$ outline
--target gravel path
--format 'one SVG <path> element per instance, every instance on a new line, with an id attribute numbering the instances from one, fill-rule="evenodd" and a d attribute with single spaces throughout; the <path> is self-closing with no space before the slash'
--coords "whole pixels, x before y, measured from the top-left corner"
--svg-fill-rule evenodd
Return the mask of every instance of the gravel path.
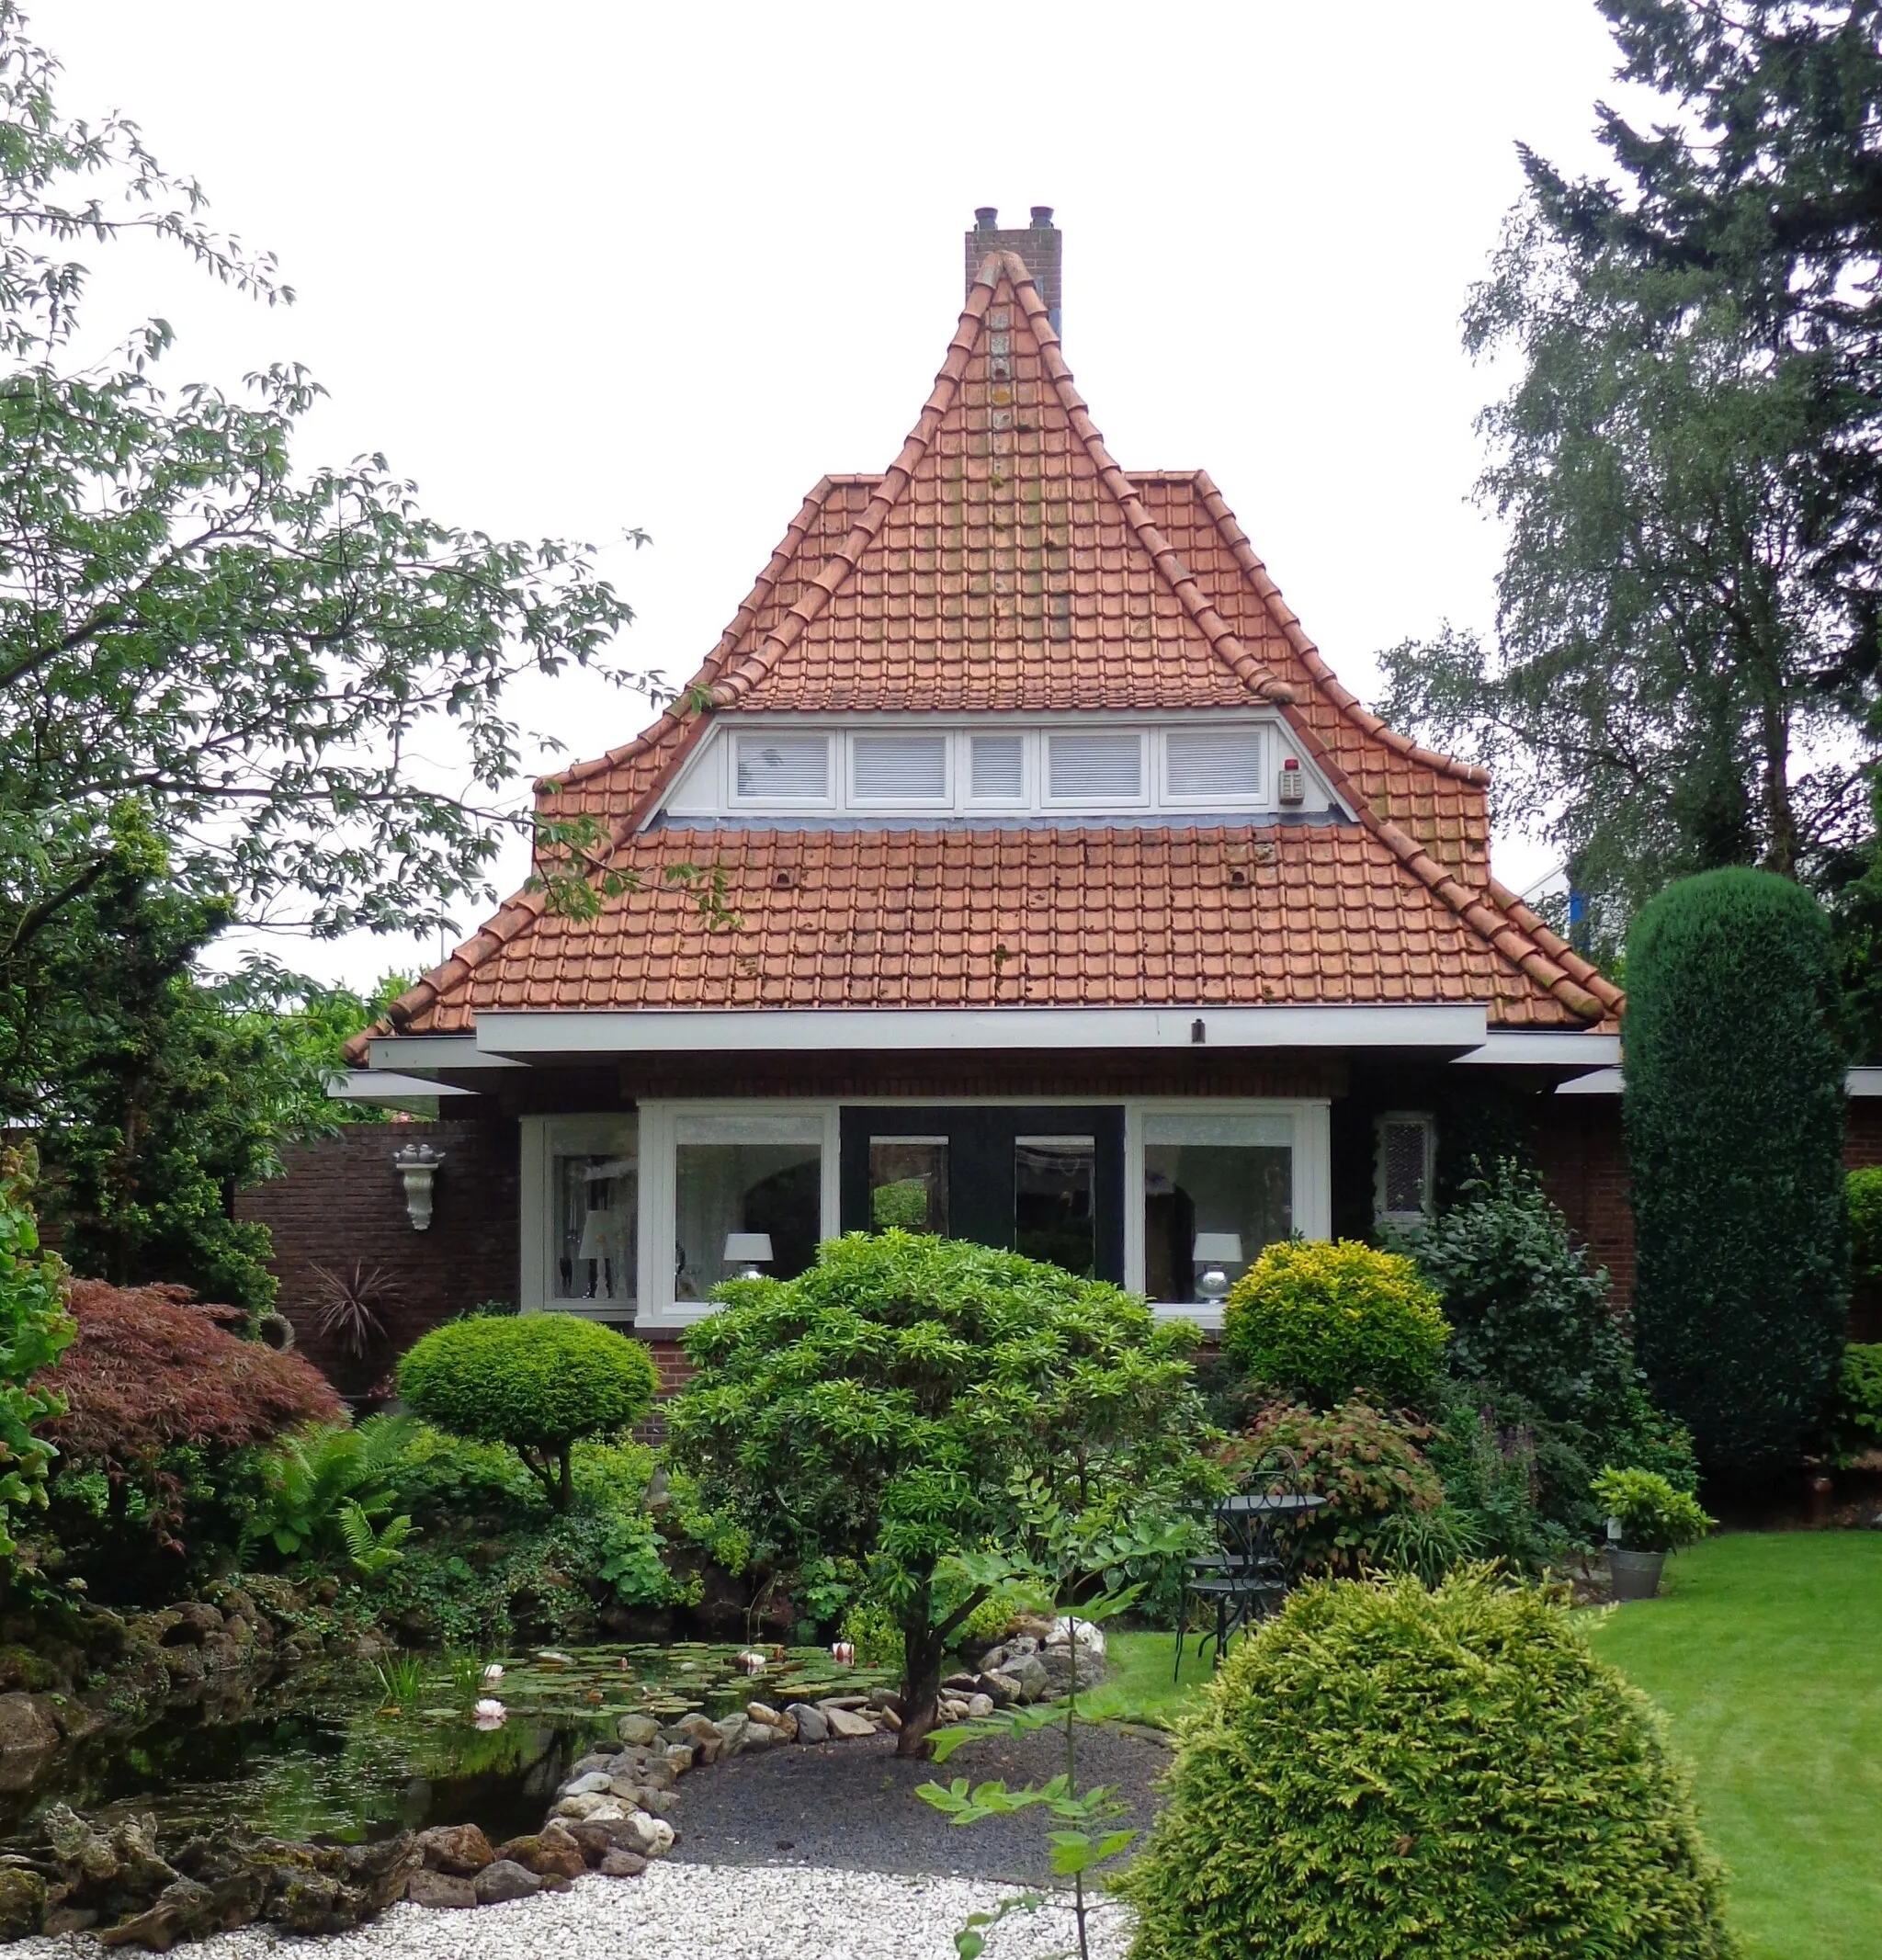
<path id="1" fill-rule="evenodd" d="M 885 1877 L 806 1867 L 710 1867 L 662 1861 L 637 1880 L 584 1877 L 567 1892 L 466 1911 L 434 1911 L 402 1903 L 357 1932 L 312 1942 L 252 1927 L 176 1951 L 209 1960 L 953 1960 L 952 1931 L 999 1898 L 999 1887 L 963 1879 Z M 1008 1920 L 990 1937 L 988 1960 L 1032 1960 L 1063 1952 L 1073 1938 L 1070 1913 L 1049 1911 Z M 87 1936 L 23 1941 L 7 1949 L 10 1960 L 100 1960 L 105 1951 Z M 1129 1934 L 1123 1909 L 1108 1902 L 1098 1908 L 1094 1960 L 1123 1960 Z"/>
<path id="2" fill-rule="evenodd" d="M 973 1784 L 998 1778 L 1012 1787 L 1044 1782 L 1062 1769 L 1063 1737 L 1049 1731 L 981 1741 L 962 1749 L 944 1766 L 894 1757 L 892 1739 L 772 1750 L 735 1759 L 682 1780 L 672 1814 L 680 1836 L 674 1861 L 716 1866 L 796 1864 L 874 1874 L 965 1875 L 983 1880 L 1040 1884 L 1047 1880 L 1044 1815 L 1037 1810 L 958 1828 L 913 1794 L 917 1784 L 965 1776 Z M 1081 1729 L 1078 1744 L 1080 1784 L 1112 1784 L 1130 1811 L 1119 1823 L 1142 1830 L 1154 1814 L 1153 1784 L 1171 1761 L 1167 1746 L 1144 1735 L 1093 1727 Z"/>

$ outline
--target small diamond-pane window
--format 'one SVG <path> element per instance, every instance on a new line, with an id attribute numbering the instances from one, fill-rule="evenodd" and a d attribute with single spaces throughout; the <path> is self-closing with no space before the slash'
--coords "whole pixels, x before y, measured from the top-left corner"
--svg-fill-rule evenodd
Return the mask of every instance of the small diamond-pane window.
<path id="1" fill-rule="evenodd" d="M 1430 1217 L 1434 1154 L 1434 1127 L 1431 1116 L 1422 1113 L 1391 1113 L 1378 1118 L 1376 1138 L 1376 1214 L 1379 1221 L 1406 1227 L 1423 1223 Z"/>

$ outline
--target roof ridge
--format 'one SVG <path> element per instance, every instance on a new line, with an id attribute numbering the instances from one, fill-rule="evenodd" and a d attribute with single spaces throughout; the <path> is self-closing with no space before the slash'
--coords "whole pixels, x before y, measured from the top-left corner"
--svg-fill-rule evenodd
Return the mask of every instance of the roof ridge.
<path id="1" fill-rule="evenodd" d="M 1341 683 L 1284 596 L 1206 469 L 1186 472 L 1200 490 L 1203 505 L 1292 648 L 1323 694 L 1346 719 L 1403 757 L 1479 786 L 1489 785 L 1489 770 L 1421 745 L 1372 713 Z"/>
<path id="2" fill-rule="evenodd" d="M 1131 475 L 1112 458 L 1074 382 L 1048 310 L 1023 262 L 1012 252 L 991 253 L 983 259 L 975 285 L 991 284 L 989 269 L 996 266 L 1013 280 L 1016 303 L 1025 311 L 1038 344 L 1046 374 L 1096 470 L 1118 504 L 1135 537 L 1214 652 L 1246 686 L 1263 698 L 1282 706 L 1293 699 L 1293 689 L 1246 648 L 1205 594 L 1192 573 L 1156 527 L 1141 501 Z"/>
<path id="3" fill-rule="evenodd" d="M 1625 1010 L 1627 996 L 1625 990 L 1616 984 L 1562 938 L 1523 899 L 1492 877 L 1487 878 L 1486 892 L 1491 902 L 1508 915 L 1579 982 L 1604 1003 L 1610 1012 L 1619 1014 Z"/>

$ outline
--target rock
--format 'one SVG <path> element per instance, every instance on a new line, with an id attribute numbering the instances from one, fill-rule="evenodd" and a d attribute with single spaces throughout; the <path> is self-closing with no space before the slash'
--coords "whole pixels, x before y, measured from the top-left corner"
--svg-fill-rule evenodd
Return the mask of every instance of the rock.
<path id="1" fill-rule="evenodd" d="M 539 1877 L 559 1876 L 572 1878 L 582 1875 L 587 1864 L 581 1844 L 566 1830 L 550 1823 L 542 1833 L 513 1839 L 497 1849 L 495 1863 L 512 1862 Z"/>
<path id="2" fill-rule="evenodd" d="M 836 1709 L 853 1711 L 866 1707 L 869 1705 L 868 1696 L 862 1694 L 822 1697 L 817 1704 L 818 1707 L 826 1711 Z"/>
<path id="3" fill-rule="evenodd" d="M 25 1751 L 46 1753 L 57 1748 L 61 1738 L 47 1695 L 16 1692 L 0 1694 L 0 1753 Z"/>
<path id="4" fill-rule="evenodd" d="M 1082 1653 L 1102 1660 L 1106 1653 L 1105 1639 L 1101 1629 L 1093 1623 L 1071 1616 L 1061 1616 L 1054 1621 L 1046 1642 L 1048 1648 L 1069 1647 L 1074 1638 Z"/>
<path id="5" fill-rule="evenodd" d="M 670 1740 L 700 1744 L 713 1739 L 719 1733 L 717 1726 L 702 1714 L 696 1711 L 684 1716 L 675 1727 L 675 1732 L 669 1737 Z"/>
<path id="6" fill-rule="evenodd" d="M 552 1667 L 564 1668 L 574 1666 L 573 1657 L 564 1652 L 553 1649 L 542 1649 L 537 1651 L 533 1657 L 538 1663 Z"/>
<path id="7" fill-rule="evenodd" d="M 872 1736 L 877 1732 L 874 1726 L 867 1717 L 849 1709 L 833 1706 L 825 1708 L 824 1712 L 831 1734 L 838 1739 L 859 1739 Z"/>
<path id="8" fill-rule="evenodd" d="M 611 1779 L 611 1773 L 597 1770 L 578 1776 L 562 1786 L 559 1794 L 564 1797 L 605 1792 L 608 1789 Z"/>
<path id="9" fill-rule="evenodd" d="M 604 1854 L 596 1868 L 605 1876 L 619 1878 L 638 1876 L 647 1870 L 649 1860 L 639 1854 L 629 1851 L 612 1850 Z"/>
<path id="10" fill-rule="evenodd" d="M 476 1902 L 481 1905 L 503 1902 L 533 1896 L 542 1889 L 540 1878 L 521 1864 L 508 1859 L 500 1859 L 482 1870 L 473 1882 Z"/>
<path id="11" fill-rule="evenodd" d="M 741 1714 L 733 1714 L 723 1718 L 713 1725 L 720 1739 L 720 1756 L 727 1761 L 735 1756 L 746 1746 L 748 1732 L 754 1726 L 748 1717 Z"/>
<path id="12" fill-rule="evenodd" d="M 1044 1671 L 1046 1686 L 1039 1698 L 1052 1698 L 1063 1695 L 1071 1690 L 1074 1662 L 1072 1648 L 1068 1646 L 1046 1648 L 1036 1660 Z M 1081 1693 L 1099 1685 L 1106 1673 L 1106 1664 L 1101 1658 L 1080 1648 L 1076 1657 L 1077 1685 Z"/>
<path id="13" fill-rule="evenodd" d="M 884 1685 L 872 1690 L 867 1698 L 867 1705 L 870 1709 L 879 1712 L 892 1709 L 899 1714 L 905 1713 L 901 1695 Z"/>
<path id="14" fill-rule="evenodd" d="M 435 1909 L 460 1909 L 475 1908 L 480 1902 L 471 1878 L 448 1875 L 441 1871 L 423 1867 L 408 1880 L 406 1897 L 411 1903 Z"/>
<path id="15" fill-rule="evenodd" d="M 826 1717 L 818 1708 L 799 1703 L 791 1705 L 785 1712 L 796 1720 L 796 1739 L 802 1744 L 820 1744 L 828 1739 L 829 1730 Z"/>
<path id="16" fill-rule="evenodd" d="M 611 1822 L 629 1814 L 638 1807 L 612 1795 L 602 1797 L 589 1815 L 590 1821 Z"/>
<path id="17" fill-rule="evenodd" d="M 675 1843 L 675 1833 L 671 1825 L 663 1819 L 643 1815 L 637 1815 L 623 1820 L 618 1829 L 617 1848 L 630 1851 L 641 1856 L 651 1859 L 665 1856 Z"/>
<path id="18" fill-rule="evenodd" d="M 593 1817 L 605 1805 L 615 1800 L 598 1792 L 592 1790 L 561 1798 L 553 1807 L 551 1815 L 557 1818 L 582 1820 Z"/>
<path id="19" fill-rule="evenodd" d="M 675 1778 L 694 1767 L 695 1749 L 690 1742 L 668 1746 L 664 1752 L 664 1760 L 667 1768 Z"/>
<path id="20" fill-rule="evenodd" d="M 796 1741 L 798 1723 L 795 1716 L 787 1711 L 780 1711 L 777 1716 L 776 1721 L 766 1726 L 773 1729 L 777 1739 L 788 1742 Z"/>
<path id="21" fill-rule="evenodd" d="M 97 1925 L 101 1913 L 95 1909 L 61 1907 L 47 1913 L 42 1931 L 48 1937 L 56 1938 L 74 1933 L 90 1932 Z"/>
<path id="22" fill-rule="evenodd" d="M 966 1715 L 970 1719 L 981 1719 L 992 1716 L 996 1707 L 992 1697 L 984 1693 L 976 1692 L 966 1698 Z"/>
<path id="23" fill-rule="evenodd" d="M 475 1825 L 433 1827 L 417 1834 L 414 1841 L 427 1869 L 457 1878 L 468 1879 L 493 1861 L 495 1854 L 484 1833 Z"/>
<path id="24" fill-rule="evenodd" d="M 40 1932 L 46 1920 L 49 1886 L 40 1873 L 17 1868 L 0 1869 L 0 1942 L 10 1943 Z"/>
<path id="25" fill-rule="evenodd" d="M 618 1751 L 596 1750 L 585 1754 L 571 1767 L 571 1778 L 598 1771 L 615 1774 L 615 1765 L 619 1759 Z"/>
<path id="26" fill-rule="evenodd" d="M 1003 1643 L 989 1649 L 981 1656 L 980 1666 L 982 1674 L 997 1671 L 1007 1657 L 1008 1648 Z"/>
<path id="27" fill-rule="evenodd" d="M 979 1678 L 979 1689 L 992 1703 L 996 1709 L 1013 1705 L 1022 1699 L 1019 1682 L 1012 1675 L 996 1671 L 982 1673 Z"/>
<path id="28" fill-rule="evenodd" d="M 637 1792 L 634 1800 L 622 1799 L 629 1809 L 638 1809 L 650 1815 L 671 1820 L 677 1800 L 676 1796 L 673 1793 L 643 1788 Z"/>
<path id="29" fill-rule="evenodd" d="M 879 1712 L 878 1719 L 892 1731 L 900 1732 L 903 1727 L 903 1718 L 898 1710 L 892 1707 L 885 1707 Z"/>
<path id="30" fill-rule="evenodd" d="M 1051 1678 L 1038 1653 L 1035 1651 L 1015 1658 L 1010 1658 L 1003 1672 L 1015 1682 L 1019 1701 L 1029 1703 L 1037 1701 L 1049 1692 Z"/>
<path id="31" fill-rule="evenodd" d="M 970 1693 L 975 1689 L 976 1678 L 972 1673 L 958 1672 L 944 1679 L 940 1685 L 943 1692 L 959 1694 Z"/>
<path id="32" fill-rule="evenodd" d="M 151 1908 L 97 1934 L 100 1943 L 108 1947 L 134 1944 L 165 1953 L 180 1940 L 196 1940 L 216 1931 L 230 1930 L 217 1922 L 214 1889 L 189 1878 L 178 1878 L 164 1889 Z M 245 1923 L 238 1919 L 232 1924 Z"/>
<path id="33" fill-rule="evenodd" d="M 760 1750 L 785 1742 L 786 1739 L 780 1730 L 766 1723 L 749 1722 L 743 1738 L 742 1748 L 744 1751 Z"/>
<path id="34" fill-rule="evenodd" d="M 1006 1643 L 1005 1653 L 1009 1660 L 1037 1653 L 1041 1645 L 1038 1638 L 1029 1634 L 1019 1634 Z"/>
<path id="35" fill-rule="evenodd" d="M 644 1747 L 653 1744 L 660 1737 L 660 1725 L 651 1717 L 643 1715 L 630 1714 L 620 1717 L 617 1726 L 617 1733 L 619 1740 L 629 1745 Z"/>
<path id="36" fill-rule="evenodd" d="M 780 1711 L 761 1701 L 754 1700 L 748 1704 L 745 1713 L 750 1722 L 768 1727 L 778 1727 L 783 1718 Z"/>

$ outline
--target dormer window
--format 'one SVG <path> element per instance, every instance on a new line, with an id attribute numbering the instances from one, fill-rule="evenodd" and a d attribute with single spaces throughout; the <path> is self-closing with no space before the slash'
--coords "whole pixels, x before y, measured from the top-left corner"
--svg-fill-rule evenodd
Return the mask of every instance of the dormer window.
<path id="1" fill-rule="evenodd" d="M 770 733 L 741 735 L 736 738 L 736 795 L 741 801 L 819 802 L 828 799 L 830 737 L 822 732 L 813 734 Z"/>
<path id="2" fill-rule="evenodd" d="M 1335 815 L 1342 806 L 1309 763 L 1283 771 L 1282 758 L 1298 755 L 1298 741 L 1268 712 L 1230 710 L 1190 713 L 960 717 L 874 714 L 751 719 L 727 715 L 711 727 L 671 789 L 659 817 L 677 821 L 697 818 L 744 819 L 765 815 L 811 821 L 879 819 L 889 823 L 1146 821 L 1161 811 L 1187 819 Z"/>

